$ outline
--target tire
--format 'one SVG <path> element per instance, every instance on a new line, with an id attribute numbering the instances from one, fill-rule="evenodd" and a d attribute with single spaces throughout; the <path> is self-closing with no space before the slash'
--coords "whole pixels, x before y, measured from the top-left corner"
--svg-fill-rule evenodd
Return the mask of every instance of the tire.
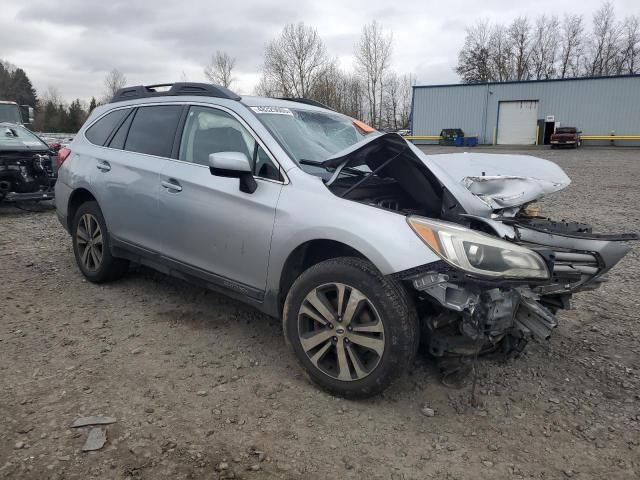
<path id="1" fill-rule="evenodd" d="M 369 397 L 380 393 L 405 372 L 414 360 L 419 344 L 419 325 L 416 311 L 403 286 L 393 279 L 383 276 L 369 261 L 352 257 L 341 257 L 318 263 L 301 274 L 292 286 L 286 298 L 283 315 L 283 327 L 285 339 L 311 381 L 331 393 L 347 397 Z M 337 309 L 341 289 L 343 299 L 341 308 Z"/>
<path id="2" fill-rule="evenodd" d="M 96 201 L 88 201 L 79 207 L 74 217 L 72 227 L 72 238 L 74 255 L 78 266 L 83 275 L 90 281 L 94 283 L 102 283 L 112 281 L 122 277 L 127 272 L 129 264 L 128 260 L 113 257 L 110 248 L 110 235 L 100 208 Z"/>

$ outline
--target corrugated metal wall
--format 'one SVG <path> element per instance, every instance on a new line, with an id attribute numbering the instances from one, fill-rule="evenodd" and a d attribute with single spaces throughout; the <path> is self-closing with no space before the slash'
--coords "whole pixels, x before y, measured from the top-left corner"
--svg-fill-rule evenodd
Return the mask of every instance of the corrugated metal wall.
<path id="1" fill-rule="evenodd" d="M 492 143 L 493 133 L 498 123 L 498 106 L 500 101 L 535 100 L 539 101 L 538 118 L 542 119 L 551 114 L 561 125 L 578 127 L 586 135 L 608 135 L 613 130 L 618 135 L 640 135 L 640 75 L 635 76 L 552 81 L 442 86 L 416 86 L 413 91 L 412 130 L 413 135 L 437 135 L 442 128 L 462 128 L 467 135 L 480 135 L 479 143 Z"/>

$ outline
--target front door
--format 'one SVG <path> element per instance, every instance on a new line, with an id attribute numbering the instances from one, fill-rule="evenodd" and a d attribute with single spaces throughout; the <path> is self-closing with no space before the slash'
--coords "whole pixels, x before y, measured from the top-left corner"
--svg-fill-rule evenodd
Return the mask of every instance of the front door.
<path id="1" fill-rule="evenodd" d="M 162 216 L 163 234 L 163 254 L 184 270 L 255 299 L 261 301 L 265 290 L 269 253 L 276 208 L 283 182 L 279 170 L 259 142 L 236 117 L 227 111 L 210 107 L 192 106 L 188 112 L 180 144 L 178 159 L 168 161 L 161 173 L 161 191 L 159 197 L 159 210 Z M 242 152 L 251 160 L 258 185 L 255 193 L 240 192 L 238 179 L 215 176 L 210 173 L 208 165 L 209 154 L 224 151 Z"/>

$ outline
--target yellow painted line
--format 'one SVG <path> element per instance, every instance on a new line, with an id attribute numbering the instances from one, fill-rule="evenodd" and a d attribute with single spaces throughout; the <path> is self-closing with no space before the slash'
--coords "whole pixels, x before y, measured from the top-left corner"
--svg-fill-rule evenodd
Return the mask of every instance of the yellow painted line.
<path id="1" fill-rule="evenodd" d="M 442 137 L 440 136 L 419 135 L 417 136 L 406 136 L 402 137 L 404 138 L 411 141 L 416 140 L 420 141 L 421 140 L 432 140 L 437 141 L 442 139 Z M 477 138 L 480 136 L 476 135 L 465 135 L 465 138 Z"/>
<path id="2" fill-rule="evenodd" d="M 640 136 L 627 135 L 613 136 L 609 135 L 605 136 L 593 135 L 588 136 L 580 136 L 581 140 L 612 140 L 610 141 L 619 140 L 635 140 L 640 141 Z"/>
<path id="3" fill-rule="evenodd" d="M 434 140 L 436 141 L 441 139 L 443 137 L 439 136 L 406 136 L 402 138 L 404 138 L 411 141 L 414 140 Z"/>

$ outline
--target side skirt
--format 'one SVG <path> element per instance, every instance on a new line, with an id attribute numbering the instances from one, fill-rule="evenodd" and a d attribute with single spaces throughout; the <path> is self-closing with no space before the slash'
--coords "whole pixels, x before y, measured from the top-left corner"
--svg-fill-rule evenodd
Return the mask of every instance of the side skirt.
<path id="1" fill-rule="evenodd" d="M 127 259 L 133 262 L 141 264 L 163 273 L 209 289 L 246 303 L 264 311 L 264 291 L 238 282 L 162 255 L 158 253 L 116 238 L 111 237 L 111 250 L 113 256 Z"/>

